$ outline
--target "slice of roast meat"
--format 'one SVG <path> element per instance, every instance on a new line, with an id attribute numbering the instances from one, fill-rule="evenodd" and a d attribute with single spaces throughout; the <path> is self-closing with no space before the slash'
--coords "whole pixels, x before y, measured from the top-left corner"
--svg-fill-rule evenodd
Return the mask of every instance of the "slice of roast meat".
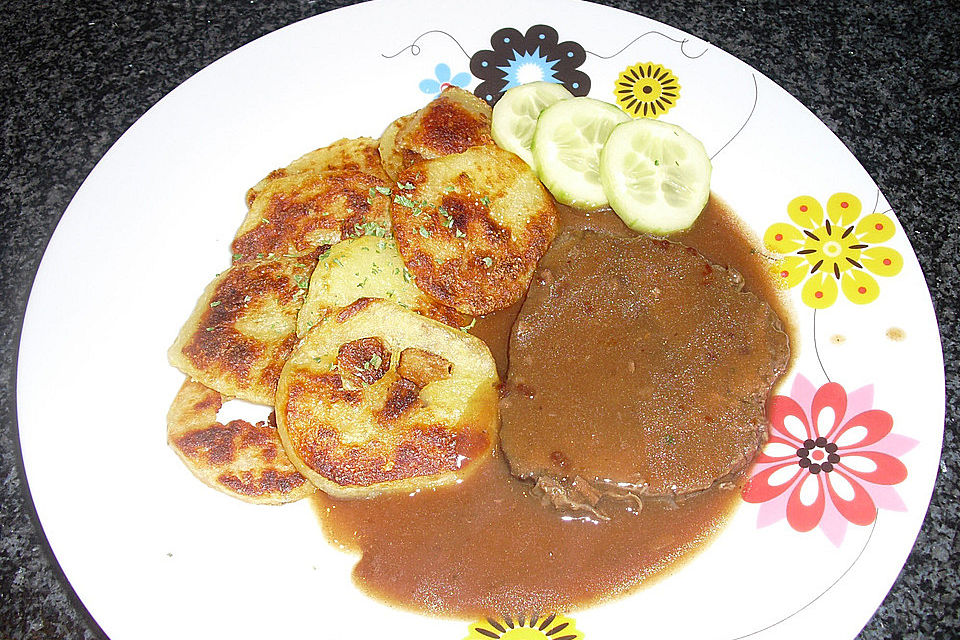
<path id="1" fill-rule="evenodd" d="M 589 230 L 562 234 L 541 261 L 511 335 L 508 377 L 501 405 L 501 445 L 515 476 L 535 481 L 545 499 L 565 511 L 579 511 L 602 517 L 604 503 L 617 501 L 638 507 L 640 497 L 675 501 L 728 480 L 750 463 L 766 437 L 765 401 L 789 362 L 789 341 L 775 312 L 755 295 L 742 291 L 742 279 L 736 272 L 714 265 L 693 249 L 668 241 L 646 237 L 624 238 Z"/>

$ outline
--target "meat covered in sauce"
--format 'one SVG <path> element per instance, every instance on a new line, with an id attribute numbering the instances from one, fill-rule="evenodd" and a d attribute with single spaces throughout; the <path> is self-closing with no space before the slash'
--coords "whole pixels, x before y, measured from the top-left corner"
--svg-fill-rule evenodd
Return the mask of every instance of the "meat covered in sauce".
<path id="1" fill-rule="evenodd" d="M 752 460 L 766 435 L 765 398 L 788 365 L 789 345 L 776 314 L 754 294 L 743 292 L 739 273 L 710 263 L 694 249 L 670 241 L 644 237 L 624 238 L 597 231 L 570 231 L 557 239 L 542 261 L 511 333 L 509 374 L 501 407 L 501 445 L 515 476 L 533 480 L 548 499 L 563 509 L 587 510 L 603 517 L 608 498 L 637 501 L 640 496 L 678 499 L 732 477 Z"/>

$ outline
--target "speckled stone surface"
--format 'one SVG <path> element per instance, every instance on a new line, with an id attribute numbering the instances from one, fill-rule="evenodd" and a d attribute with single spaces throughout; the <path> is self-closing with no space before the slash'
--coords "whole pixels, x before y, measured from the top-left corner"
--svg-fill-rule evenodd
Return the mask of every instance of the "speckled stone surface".
<path id="1" fill-rule="evenodd" d="M 348 3 L 275 1 L 64 2 L 29 3 L 13 0 L 0 13 L 0 136 L 0 296 L 0 577 L 0 639 L 98 639 L 105 636 L 77 602 L 46 547 L 26 493 L 16 436 L 15 378 L 18 338 L 29 289 L 49 236 L 76 189 L 108 147 L 153 103 L 201 68 L 243 44 L 287 24 Z M 960 458 L 957 323 L 960 249 L 960 156 L 960 12 L 955 2 L 842 2 L 811 0 L 801 3 L 664 0 L 657 2 L 606 2 L 681 28 L 733 54 L 763 72 L 805 104 L 838 135 L 873 176 L 899 216 L 925 272 L 939 320 L 946 365 L 947 390 L 946 429 L 940 474 L 927 517 L 912 554 L 884 603 L 859 636 L 863 638 L 960 638 L 960 546 L 957 539 Z"/>

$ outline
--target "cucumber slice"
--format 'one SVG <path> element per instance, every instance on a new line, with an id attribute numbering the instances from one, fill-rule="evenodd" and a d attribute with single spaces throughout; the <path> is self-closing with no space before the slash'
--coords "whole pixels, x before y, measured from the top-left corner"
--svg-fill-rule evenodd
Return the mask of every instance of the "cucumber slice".
<path id="1" fill-rule="evenodd" d="M 609 136 L 601 152 L 600 175 L 603 188 L 614 211 L 632 230 L 662 235 L 673 233 L 690 227 L 701 213 L 710 195 L 711 164 L 702 142 L 678 126 L 646 118 L 640 118 L 617 126 Z"/>
<path id="2" fill-rule="evenodd" d="M 531 147 L 539 115 L 547 107 L 559 101 L 574 97 L 563 85 L 550 82 L 539 81 L 525 84 L 509 89 L 497 102 L 493 109 L 492 122 L 492 137 L 500 147 L 517 155 L 527 163 L 532 169 L 537 170 Z"/>
<path id="3" fill-rule="evenodd" d="M 608 136 L 616 125 L 630 119 L 628 115 L 614 105 L 585 97 L 578 97 L 558 102 L 546 108 L 540 115 L 534 135 L 532 149 L 539 177 L 558 201 L 586 210 L 593 210 L 606 206 L 608 202 L 599 176 L 599 160 L 600 152 Z"/>

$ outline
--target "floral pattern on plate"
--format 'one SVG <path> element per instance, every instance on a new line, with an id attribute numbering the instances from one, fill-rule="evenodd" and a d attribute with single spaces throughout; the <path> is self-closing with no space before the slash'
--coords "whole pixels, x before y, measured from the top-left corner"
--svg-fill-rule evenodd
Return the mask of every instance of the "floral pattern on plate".
<path id="1" fill-rule="evenodd" d="M 874 523 L 879 508 L 905 512 L 906 507 L 893 486 L 907 479 L 907 468 L 899 458 L 918 444 L 916 440 L 892 432 L 893 418 L 888 412 L 873 408 L 873 387 L 869 386 L 849 392 L 837 382 L 830 382 L 817 389 L 805 376 L 797 375 L 790 396 L 776 395 L 770 401 L 771 438 L 756 460 L 756 465 L 742 492 L 745 502 L 761 504 L 757 526 L 764 527 L 785 518 L 795 531 L 806 532 L 818 527 L 837 547 L 843 541 L 848 523 L 864 526 Z"/>
<path id="2" fill-rule="evenodd" d="M 432 97 L 436 97 L 444 89 L 450 86 L 456 86 L 462 88 L 466 88 L 472 80 L 472 76 L 466 72 L 460 72 L 452 76 L 450 66 L 445 63 L 440 63 L 435 66 L 433 78 L 426 78 L 419 83 L 419 87 L 422 92 Z"/>
<path id="3" fill-rule="evenodd" d="M 483 621 L 472 624 L 468 635 L 465 640 L 584 640 L 584 634 L 577 630 L 573 619 L 561 615 L 551 614 L 546 616 L 533 615 L 528 618 L 524 616 L 520 616 L 515 620 L 508 616 L 503 616 L 499 618 L 487 618 Z"/>
<path id="4" fill-rule="evenodd" d="M 633 117 L 645 117 L 656 118 L 670 110 L 678 101 L 681 87 L 677 78 L 671 70 L 660 64 L 649 62 L 643 62 L 629 66 L 620 73 L 614 84 L 613 94 L 620 108 Z"/>
<path id="5" fill-rule="evenodd" d="M 479 51 L 473 54 L 470 61 L 471 72 L 482 81 L 473 92 L 492 106 L 510 88 L 529 82 L 542 81 L 561 83 L 575 96 L 586 96 L 592 86 L 589 76 L 579 69 L 587 57 L 582 45 L 572 41 L 560 42 L 558 32 L 552 27 L 543 24 L 530 27 L 524 34 L 513 28 L 504 28 L 495 32 L 490 39 L 492 49 Z"/>
<path id="6" fill-rule="evenodd" d="M 764 244 L 767 249 L 784 255 L 771 270 L 784 287 L 793 287 L 805 281 L 801 291 L 801 299 L 806 305 L 815 309 L 824 309 L 834 305 L 840 290 L 853 304 L 868 304 L 879 296 L 879 284 L 871 274 L 884 277 L 896 276 L 903 267 L 903 258 L 897 250 L 880 245 L 893 237 L 895 229 L 892 219 L 884 213 L 874 213 L 861 217 L 861 201 L 851 193 L 835 193 L 827 200 L 826 217 L 823 208 L 813 196 L 805 195 L 793 199 L 787 206 L 788 215 L 795 224 L 777 222 L 769 227 L 764 235 Z"/>

